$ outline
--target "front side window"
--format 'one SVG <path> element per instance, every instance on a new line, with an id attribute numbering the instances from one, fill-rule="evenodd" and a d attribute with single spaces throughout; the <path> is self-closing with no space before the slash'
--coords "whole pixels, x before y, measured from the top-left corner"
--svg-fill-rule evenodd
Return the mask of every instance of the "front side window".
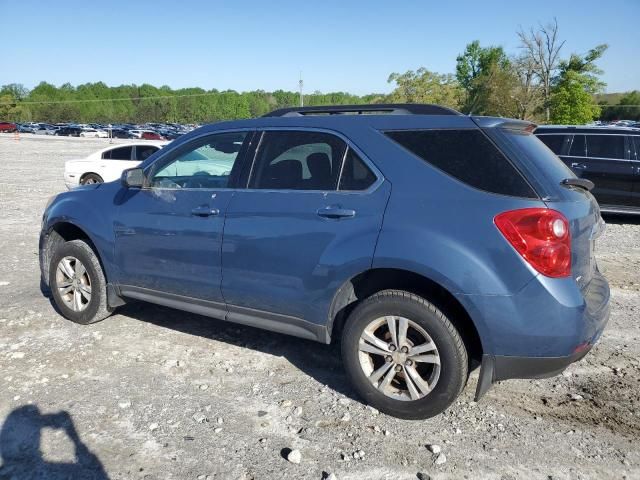
<path id="1" fill-rule="evenodd" d="M 156 152 L 159 148 L 155 146 L 137 146 L 136 149 L 135 159 L 138 161 L 143 161 Z"/>
<path id="2" fill-rule="evenodd" d="M 177 150 L 168 162 L 164 162 L 155 169 L 150 178 L 150 186 L 157 188 L 227 188 L 229 184 L 229 179 L 246 137 L 247 132 L 235 132 L 210 135 L 201 138 Z"/>
<path id="3" fill-rule="evenodd" d="M 267 131 L 263 135 L 253 168 L 248 188 L 262 189 L 323 190 L 336 190 L 340 167 L 346 146 L 345 142 L 333 135 L 321 132 L 299 131 Z"/>
<path id="4" fill-rule="evenodd" d="M 587 155 L 590 157 L 600 158 L 621 159 L 625 159 L 624 146 L 624 136 L 620 135 L 586 135 L 587 149 Z"/>

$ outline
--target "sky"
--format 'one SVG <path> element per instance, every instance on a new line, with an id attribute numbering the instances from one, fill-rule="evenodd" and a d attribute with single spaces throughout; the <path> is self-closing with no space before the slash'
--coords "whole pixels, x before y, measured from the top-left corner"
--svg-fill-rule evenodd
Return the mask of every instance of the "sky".
<path id="1" fill-rule="evenodd" d="M 561 53 L 567 58 L 571 52 L 582 53 L 603 42 L 610 46 L 600 64 L 608 93 L 640 89 L 640 0 L 554 0 L 518 1 L 490 0 L 356 1 L 344 0 L 304 1 L 227 1 L 151 0 L 67 1 L 0 0 L 0 84 L 21 83 L 30 89 L 42 80 L 58 85 L 102 81 L 109 85 L 150 83 L 156 86 L 215 88 L 221 90 L 297 90 L 301 71 L 305 93 L 343 91 L 359 94 L 388 92 L 394 87 L 386 81 L 390 73 L 424 68 L 441 73 L 455 73 L 455 59 L 470 41 L 479 40 L 482 46 L 500 45 L 509 53 L 518 53 L 517 30 L 558 19 L 560 37 L 567 41 Z"/>

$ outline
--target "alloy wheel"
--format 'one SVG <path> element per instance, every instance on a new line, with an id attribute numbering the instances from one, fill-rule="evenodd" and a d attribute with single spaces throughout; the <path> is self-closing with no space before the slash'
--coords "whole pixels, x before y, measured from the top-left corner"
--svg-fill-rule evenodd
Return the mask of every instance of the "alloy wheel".
<path id="1" fill-rule="evenodd" d="M 436 385 L 440 376 L 440 356 L 436 345 L 427 332 L 415 322 L 403 317 L 389 315 L 372 320 L 363 331 L 359 341 L 359 360 L 362 370 L 372 385 L 385 395 L 394 399 L 407 401 L 418 400 L 428 395 Z"/>
<path id="2" fill-rule="evenodd" d="M 59 261 L 56 271 L 56 286 L 61 298 L 67 307 L 74 311 L 79 312 L 87 308 L 91 300 L 91 280 L 86 269 L 80 260 L 72 256 L 66 256 Z"/>

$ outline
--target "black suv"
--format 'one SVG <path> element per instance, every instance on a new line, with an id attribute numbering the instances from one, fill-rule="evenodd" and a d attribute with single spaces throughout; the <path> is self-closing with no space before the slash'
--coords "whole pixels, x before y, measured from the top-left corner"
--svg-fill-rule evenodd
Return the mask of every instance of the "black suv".
<path id="1" fill-rule="evenodd" d="M 596 185 L 592 192 L 598 201 L 603 212 L 616 213 L 631 213 L 640 214 L 640 129 L 617 127 L 601 127 L 543 126 L 537 128 L 534 133 L 543 142 L 569 166 L 577 176 L 591 181 Z"/>

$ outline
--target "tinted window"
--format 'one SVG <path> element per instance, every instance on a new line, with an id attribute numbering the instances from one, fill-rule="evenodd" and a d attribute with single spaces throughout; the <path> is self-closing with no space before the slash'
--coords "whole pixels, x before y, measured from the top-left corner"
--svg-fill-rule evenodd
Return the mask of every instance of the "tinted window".
<path id="1" fill-rule="evenodd" d="M 137 146 L 136 149 L 136 154 L 135 156 L 136 160 L 140 161 L 144 161 L 145 160 L 159 149 L 158 147 L 154 146 Z"/>
<path id="2" fill-rule="evenodd" d="M 640 160 L 640 136 L 634 136 L 629 138 L 633 138 L 635 145 L 635 158 L 636 160 Z"/>
<path id="3" fill-rule="evenodd" d="M 131 160 L 132 146 L 122 147 L 113 149 L 103 153 L 102 159 L 126 160 Z"/>
<path id="4" fill-rule="evenodd" d="M 486 191 L 513 196 L 536 197 L 534 192 L 521 175 L 495 146 L 479 130 L 425 130 L 421 131 L 403 131 L 385 132 L 388 136 L 424 160 L 459 180 L 469 185 Z M 530 135 L 538 145 L 543 146 L 534 136 Z"/>
<path id="5" fill-rule="evenodd" d="M 570 156 L 575 156 L 582 157 L 586 156 L 586 150 L 585 135 L 574 135 L 573 138 L 569 153 Z"/>
<path id="6" fill-rule="evenodd" d="M 358 155 L 350 148 L 349 148 L 346 156 L 340 181 L 339 190 L 348 190 L 350 191 L 365 190 L 371 186 L 375 182 L 377 178 L 374 173 L 370 170 Z"/>
<path id="7" fill-rule="evenodd" d="M 620 135 L 586 135 L 587 147 L 587 155 L 590 157 L 621 159 L 625 159 L 624 148 L 624 136 Z"/>
<path id="8" fill-rule="evenodd" d="M 548 134 L 544 135 L 539 135 L 538 138 L 557 155 L 563 154 L 563 148 L 570 138 L 571 137 L 563 135 L 557 134 Z"/>
<path id="9" fill-rule="evenodd" d="M 231 173 L 246 136 L 244 132 L 211 135 L 201 138 L 180 148 L 167 163 L 163 162 L 157 166 L 151 177 L 150 186 L 158 188 L 224 188 L 228 186 Z"/>
<path id="10" fill-rule="evenodd" d="M 264 133 L 255 161 L 249 187 L 259 189 L 331 190 L 335 190 L 341 162 L 346 146 L 343 141 L 332 135 L 318 132 L 282 131 L 270 131 Z"/>

